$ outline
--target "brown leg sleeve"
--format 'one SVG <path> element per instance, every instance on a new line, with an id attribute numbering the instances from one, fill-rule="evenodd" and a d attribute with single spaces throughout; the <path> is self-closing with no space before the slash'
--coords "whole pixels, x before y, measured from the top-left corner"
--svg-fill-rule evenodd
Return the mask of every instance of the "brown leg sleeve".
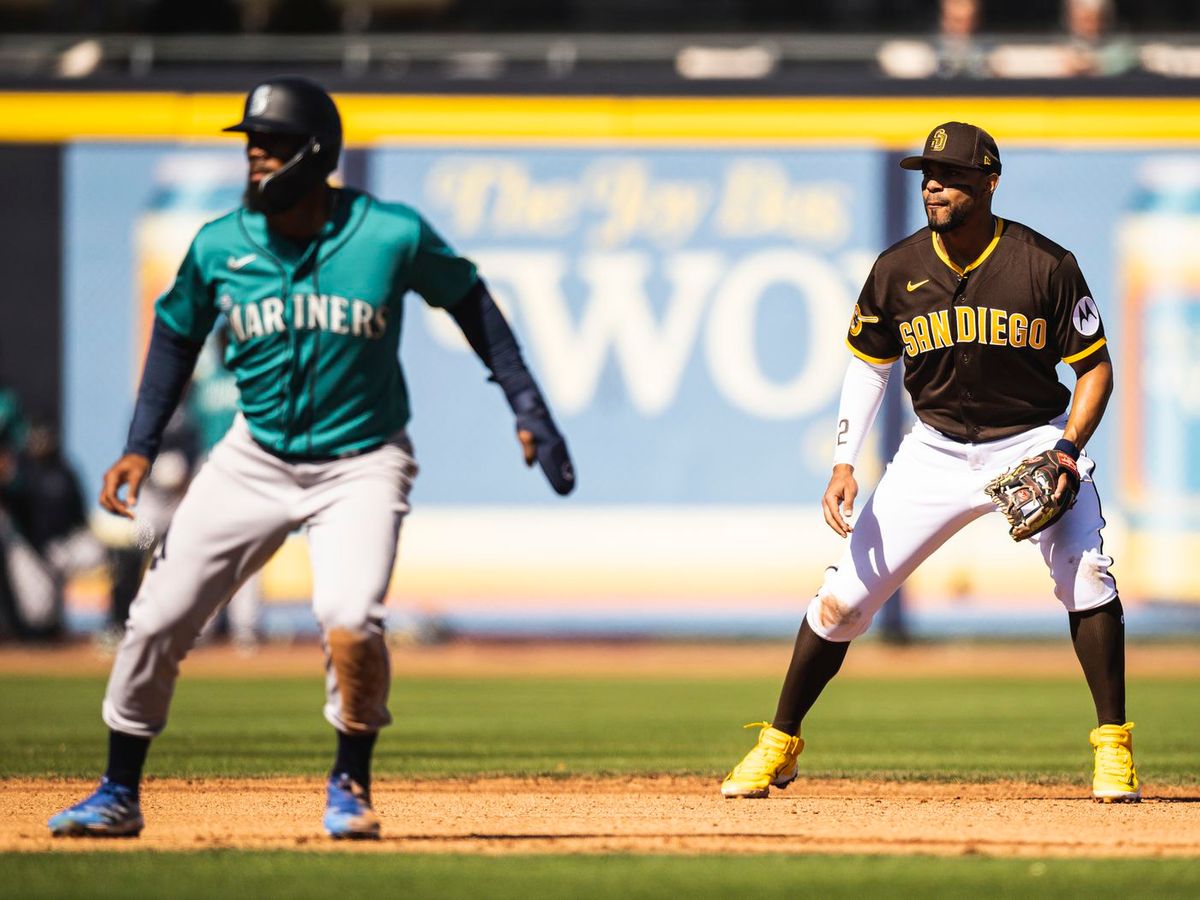
<path id="1" fill-rule="evenodd" d="M 386 705 L 390 682 L 390 667 L 388 653 L 381 626 L 373 624 L 360 631 L 340 628 L 330 629 L 326 636 L 330 672 L 334 681 L 331 701 L 326 710 L 327 717 L 338 730 L 348 734 L 359 734 L 377 731 L 391 721 Z"/>

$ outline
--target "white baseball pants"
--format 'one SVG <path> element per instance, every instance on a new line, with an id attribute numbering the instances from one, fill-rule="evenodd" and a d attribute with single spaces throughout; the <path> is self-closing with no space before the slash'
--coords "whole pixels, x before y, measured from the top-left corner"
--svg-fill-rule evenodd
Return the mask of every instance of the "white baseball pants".
<path id="1" fill-rule="evenodd" d="M 1050 448 L 1062 435 L 1062 419 L 1002 440 L 975 444 L 958 443 L 919 421 L 907 435 L 869 500 L 858 514 L 846 548 L 836 567 L 831 567 L 807 611 L 807 622 L 817 634 L 831 641 L 847 642 L 863 634 L 882 605 L 923 561 L 970 521 L 998 511 L 983 490 L 988 482 L 1020 460 Z M 1113 560 L 1103 553 L 1101 531 L 1105 524 L 1091 476 L 1095 463 L 1083 454 L 1078 461 L 1081 484 L 1076 504 L 1049 528 L 1027 541 L 1041 551 L 1053 581 L 1055 594 L 1068 611 L 1086 610 L 1105 604 L 1117 596 L 1115 581 L 1108 570 Z M 1007 539 L 998 526 L 997 540 Z"/>
<path id="2" fill-rule="evenodd" d="M 394 561 L 401 520 L 409 510 L 408 493 L 418 469 L 406 436 L 398 435 L 376 450 L 350 458 L 318 463 L 286 463 L 256 445 L 240 415 L 194 479 L 174 516 L 137 594 L 111 673 L 103 705 L 103 719 L 110 728 L 131 735 L 153 737 L 163 730 L 180 665 L 208 618 L 275 553 L 292 530 L 306 527 L 312 564 L 313 608 L 322 628 L 381 634 L 385 596 Z M 357 728 L 377 729 L 391 722 L 386 706 L 387 685 L 380 685 L 376 701 Z M 325 717 L 339 730 L 347 731 L 336 679 L 329 673 Z M 381 638 L 372 644 L 384 657 L 374 669 L 387 679 L 386 649 Z"/>

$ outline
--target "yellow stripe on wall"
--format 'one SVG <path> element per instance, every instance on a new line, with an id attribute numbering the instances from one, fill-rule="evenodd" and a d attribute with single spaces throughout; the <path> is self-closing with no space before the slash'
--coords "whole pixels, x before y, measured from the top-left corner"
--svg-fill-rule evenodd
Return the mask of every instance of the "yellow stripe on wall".
<path id="1" fill-rule="evenodd" d="M 1002 145 L 1127 145 L 1200 143 L 1200 98 L 711 98 L 466 96 L 339 95 L 349 143 L 418 142 L 464 139 L 497 143 L 559 142 L 732 143 L 738 144 L 849 143 L 903 149 L 917 145 L 932 126 L 949 119 L 969 120 L 985 126 Z M 240 118 L 242 97 L 236 94 L 0 92 L 1 140 L 9 142 L 60 141 L 79 139 L 221 139 L 220 129 Z"/>

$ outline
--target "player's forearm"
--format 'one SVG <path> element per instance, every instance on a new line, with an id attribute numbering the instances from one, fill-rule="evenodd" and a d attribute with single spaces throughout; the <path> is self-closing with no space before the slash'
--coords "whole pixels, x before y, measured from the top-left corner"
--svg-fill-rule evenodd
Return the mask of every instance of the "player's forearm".
<path id="1" fill-rule="evenodd" d="M 135 453 L 153 460 L 159 449 L 167 423 L 178 404 L 189 381 L 202 346 L 189 341 L 179 335 L 156 317 L 153 327 L 134 412 L 124 450 L 126 454 Z"/>
<path id="2" fill-rule="evenodd" d="M 471 346 L 490 371 L 492 380 L 499 384 L 515 416 L 518 433 L 523 434 L 522 441 L 531 440 L 537 460 L 554 490 L 561 495 L 569 494 L 575 488 L 575 473 L 565 442 L 553 420 L 535 380 L 527 369 L 514 334 L 481 280 L 462 300 L 448 309 Z"/>
<path id="3" fill-rule="evenodd" d="M 536 392 L 537 386 L 525 363 L 516 339 L 503 314 L 495 303 L 482 279 L 461 301 L 448 310 L 459 326 L 471 347 L 490 372 L 492 380 L 499 384 L 514 409 L 517 400 L 531 391 Z"/>
<path id="4" fill-rule="evenodd" d="M 867 362 L 856 356 L 852 358 L 846 372 L 839 405 L 834 465 L 854 465 L 868 433 L 878 413 L 890 375 L 891 365 L 879 365 Z"/>
<path id="5" fill-rule="evenodd" d="M 1064 429 L 1064 438 L 1080 449 L 1086 445 L 1100 423 L 1113 387 L 1113 376 L 1111 362 L 1105 361 L 1098 363 L 1078 377 L 1067 423 Z"/>

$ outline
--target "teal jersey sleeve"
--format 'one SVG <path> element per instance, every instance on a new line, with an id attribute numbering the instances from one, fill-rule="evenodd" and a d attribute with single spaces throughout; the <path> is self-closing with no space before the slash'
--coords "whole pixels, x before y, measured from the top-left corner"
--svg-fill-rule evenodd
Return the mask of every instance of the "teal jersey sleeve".
<path id="1" fill-rule="evenodd" d="M 199 257 L 196 240 L 194 240 L 181 264 L 173 284 L 155 303 L 156 314 L 169 327 L 181 336 L 198 343 L 203 343 L 212 328 L 218 313 L 214 300 L 212 288 L 205 276 Z"/>
<path id="2" fill-rule="evenodd" d="M 463 298 L 478 280 L 476 266 L 469 260 L 457 254 L 423 217 L 419 217 L 420 232 L 410 274 L 410 287 L 423 297 L 428 304 L 435 307 L 447 307 L 453 305 Z"/>

